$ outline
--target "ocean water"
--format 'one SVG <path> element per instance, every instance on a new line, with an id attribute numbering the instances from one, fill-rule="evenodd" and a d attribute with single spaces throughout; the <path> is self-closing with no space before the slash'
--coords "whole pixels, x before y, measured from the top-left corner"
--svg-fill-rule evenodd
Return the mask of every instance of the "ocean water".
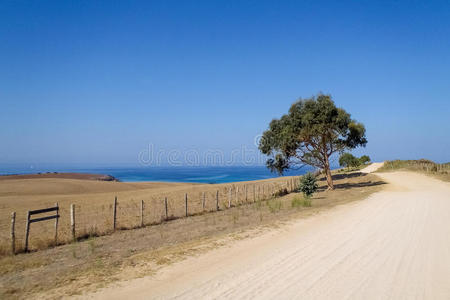
<path id="1" fill-rule="evenodd" d="M 44 167 L 16 166 L 0 167 L 0 174 L 25 174 L 43 172 L 71 172 L 88 173 L 105 174 L 113 176 L 119 180 L 125 182 L 159 181 L 162 182 L 181 182 L 204 183 L 222 183 L 244 181 L 258 180 L 278 177 L 277 173 L 273 173 L 264 166 L 232 166 L 222 167 L 218 166 L 210 167 L 117 167 L 99 167 L 91 168 L 69 167 Z M 309 166 L 296 170 L 290 170 L 284 174 L 285 176 L 300 175 L 312 170 Z"/>

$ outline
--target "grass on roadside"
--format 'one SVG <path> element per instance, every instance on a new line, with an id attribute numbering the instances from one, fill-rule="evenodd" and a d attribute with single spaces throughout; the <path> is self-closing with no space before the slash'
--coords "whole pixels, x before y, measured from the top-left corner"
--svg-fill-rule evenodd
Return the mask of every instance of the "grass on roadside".
<path id="1" fill-rule="evenodd" d="M 423 159 L 418 160 L 398 160 L 386 161 L 382 167 L 377 170 L 377 172 L 386 172 L 398 170 L 406 170 L 424 173 L 428 174 L 445 181 L 450 181 L 450 163 L 439 164 L 429 160 Z"/>
<path id="2" fill-rule="evenodd" d="M 311 198 L 305 197 L 304 197 L 297 196 L 292 199 L 291 204 L 292 207 L 310 207 L 312 206 L 312 202 Z"/>

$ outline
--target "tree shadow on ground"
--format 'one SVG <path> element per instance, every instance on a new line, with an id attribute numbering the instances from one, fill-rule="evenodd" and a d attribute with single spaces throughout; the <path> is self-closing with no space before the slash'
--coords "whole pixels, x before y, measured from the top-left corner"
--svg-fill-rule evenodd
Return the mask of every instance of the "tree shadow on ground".
<path id="1" fill-rule="evenodd" d="M 333 181 L 337 180 L 353 178 L 358 177 L 362 177 L 367 175 L 367 173 L 358 172 L 354 172 L 352 173 L 347 173 L 337 174 L 333 174 L 332 177 Z M 319 181 L 326 181 L 326 177 L 324 176 L 320 178 Z"/>
<path id="2" fill-rule="evenodd" d="M 370 181 L 351 183 L 353 182 L 347 183 L 335 183 L 334 186 L 335 189 L 344 189 L 357 188 L 375 186 L 386 184 L 386 182 L 379 180 L 381 181 L 374 181 L 368 180 Z M 333 181 L 354 178 L 359 177 L 363 177 L 367 175 L 366 173 L 356 172 L 352 173 L 344 174 L 336 174 L 332 175 L 332 177 Z M 318 191 L 323 191 L 328 189 L 328 187 L 326 186 L 322 186 L 318 188 Z M 326 181 L 326 177 L 323 177 L 318 180 L 321 181 Z"/>
<path id="3" fill-rule="evenodd" d="M 335 184 L 334 185 L 334 189 L 345 189 L 356 188 L 365 187 L 376 186 L 386 184 L 386 182 L 382 181 L 374 181 L 376 182 L 370 181 L 366 181 L 368 182 L 351 183 Z M 323 186 L 318 188 L 318 191 L 322 191 L 327 190 L 328 187 L 327 186 Z"/>

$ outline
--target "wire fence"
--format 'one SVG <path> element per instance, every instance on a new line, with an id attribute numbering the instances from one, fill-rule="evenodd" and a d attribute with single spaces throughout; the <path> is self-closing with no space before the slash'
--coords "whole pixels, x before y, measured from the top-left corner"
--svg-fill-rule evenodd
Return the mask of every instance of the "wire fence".
<path id="1" fill-rule="evenodd" d="M 381 170 L 387 170 L 406 169 L 425 172 L 429 173 L 442 174 L 446 175 L 450 173 L 450 163 L 440 164 L 427 160 L 423 159 L 421 160 L 400 160 L 386 161 L 383 166 Z"/>
<path id="2" fill-rule="evenodd" d="M 225 209 L 254 202 L 267 200 L 293 191 L 298 188 L 299 177 L 282 177 L 263 181 L 223 184 L 201 185 L 191 185 L 174 189 L 169 188 L 164 191 L 157 191 L 121 193 L 117 193 L 117 202 L 114 198 L 102 199 L 97 197 L 93 202 L 81 195 L 79 200 L 62 200 L 59 204 L 58 245 L 93 236 L 99 236 L 109 234 L 116 230 L 129 229 L 158 224 L 171 220 Z M 3 215 L 0 220 L 0 255 L 11 254 L 14 244 L 16 253 L 24 251 L 27 213 L 27 208 L 15 212 L 15 227 L 12 233 L 11 215 Z M 29 250 L 37 250 L 55 246 L 55 230 L 54 223 L 49 221 L 30 224 Z M 47 203 L 43 202 L 39 208 L 53 207 L 55 203 L 50 201 Z M 72 216 L 71 207 L 73 203 L 74 211 Z"/>

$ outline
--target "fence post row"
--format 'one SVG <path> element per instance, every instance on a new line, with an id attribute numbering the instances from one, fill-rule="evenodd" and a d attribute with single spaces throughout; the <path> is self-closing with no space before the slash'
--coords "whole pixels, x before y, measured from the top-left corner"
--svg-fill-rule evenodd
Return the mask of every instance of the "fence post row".
<path id="1" fill-rule="evenodd" d="M 42 221 L 55 218 L 55 236 L 54 234 L 55 245 L 58 245 L 58 231 L 59 209 L 58 203 L 54 203 L 56 207 L 32 211 L 28 211 L 26 223 L 25 242 L 25 252 L 27 252 L 29 247 L 30 224 L 34 222 Z M 275 185 L 270 185 L 266 187 L 267 183 L 261 185 L 253 184 L 253 202 L 264 200 L 267 192 L 271 196 L 275 196 Z M 72 240 L 76 241 L 76 228 L 75 205 L 71 203 L 70 208 L 70 221 Z M 15 230 L 16 212 L 11 212 L 11 230 L 10 234 L 11 238 L 11 251 L 14 255 L 16 250 L 15 243 Z M 300 177 L 291 177 L 286 182 L 288 190 L 292 192 L 296 189 L 297 184 L 296 184 Z M 117 197 L 115 195 L 113 207 L 113 231 L 116 231 L 117 227 Z M 30 217 L 34 214 L 37 214 L 51 211 L 56 211 L 56 215 L 33 219 Z M 144 211 L 145 207 L 144 200 L 141 200 L 140 211 L 140 226 L 144 227 Z M 231 208 L 233 196 L 233 187 L 229 187 L 228 196 L 228 208 Z M 189 217 L 188 206 L 188 194 L 185 192 L 185 216 Z M 165 219 L 168 220 L 168 198 L 164 197 L 165 215 Z M 202 208 L 205 212 L 206 204 L 206 192 L 202 192 Z M 235 186 L 236 205 L 239 205 L 239 186 Z M 219 189 L 216 192 L 216 210 L 220 211 L 219 198 Z M 248 202 L 248 185 L 244 185 L 245 201 Z M 444 169 L 440 164 L 438 168 Z"/>

